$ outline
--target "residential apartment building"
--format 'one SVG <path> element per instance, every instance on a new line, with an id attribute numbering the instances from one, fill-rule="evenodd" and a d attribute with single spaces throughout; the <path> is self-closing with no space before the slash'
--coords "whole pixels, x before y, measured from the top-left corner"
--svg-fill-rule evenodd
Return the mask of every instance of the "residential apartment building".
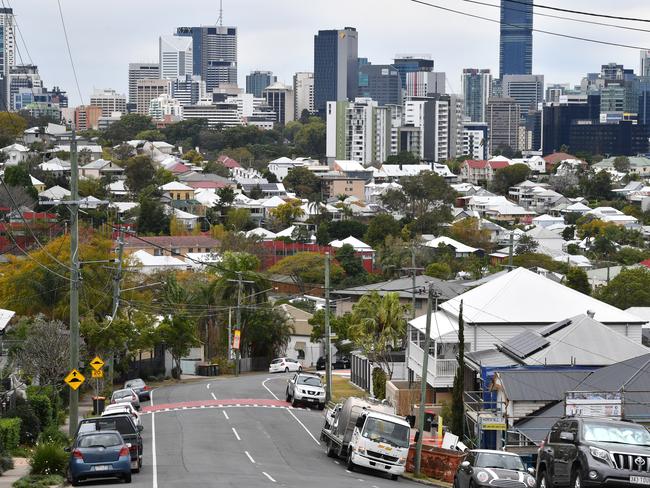
<path id="1" fill-rule="evenodd" d="M 244 124 L 238 113 L 238 108 L 236 103 L 220 102 L 216 103 L 200 102 L 199 104 L 190 106 L 183 107 L 183 116 L 185 120 L 194 119 L 206 119 L 210 128 L 216 128 L 221 125 L 226 128 L 231 127 L 240 126 Z"/>
<path id="2" fill-rule="evenodd" d="M 136 113 L 147 116 L 151 100 L 158 97 L 163 94 L 170 94 L 170 81 L 162 79 L 142 79 L 136 81 Z"/>
<path id="3" fill-rule="evenodd" d="M 463 125 L 463 132 L 462 155 L 470 156 L 474 160 L 486 160 L 488 157 L 488 124 L 483 122 L 465 122 Z"/>
<path id="4" fill-rule="evenodd" d="M 362 178 L 355 178 L 337 173 L 327 173 L 321 177 L 322 179 L 322 193 L 325 200 L 336 197 L 340 195 L 351 196 L 355 197 L 362 201 L 365 199 L 365 188 L 366 180 Z"/>
<path id="5" fill-rule="evenodd" d="M 462 91 L 464 107 L 464 115 L 472 122 L 486 122 L 486 110 L 488 100 L 491 94 L 492 76 L 489 69 L 464 69 L 462 76 Z"/>
<path id="6" fill-rule="evenodd" d="M 520 110 L 519 105 L 515 99 L 506 97 L 498 98 L 489 98 L 487 109 L 487 119 L 489 135 L 489 153 L 494 154 L 497 149 L 509 148 L 516 152 L 519 148 L 519 138 Z"/>
<path id="7" fill-rule="evenodd" d="M 405 55 L 398 55 L 395 57 L 393 65 L 397 70 L 400 76 L 402 90 L 406 91 L 407 77 L 407 73 L 418 72 L 432 72 L 434 68 L 434 62 L 429 55 L 403 54 Z"/>
<path id="8" fill-rule="evenodd" d="M 15 111 L 19 110 L 23 106 L 34 101 L 34 92 L 39 91 L 43 88 L 43 83 L 38 71 L 38 67 L 34 65 L 29 64 L 27 65 L 18 65 L 10 68 L 9 81 L 9 91 L 8 99 L 10 110 Z M 31 100 L 26 100 L 22 94 L 32 93 Z"/>
<path id="9" fill-rule="evenodd" d="M 306 110 L 310 113 L 315 113 L 314 90 L 314 73 L 310 72 L 297 72 L 293 78 L 294 100 L 295 109 L 294 107 L 295 118 L 300 118 L 304 110 Z"/>
<path id="10" fill-rule="evenodd" d="M 114 90 L 110 89 L 104 89 L 102 90 L 95 90 L 90 99 L 90 105 L 100 107 L 102 110 L 102 117 L 110 117 L 114 112 L 126 113 L 126 96 L 118 93 Z"/>
<path id="11" fill-rule="evenodd" d="M 15 65 L 15 27 L 14 16 L 12 8 L 3 8 L 0 8 L 0 39 L 2 43 L 0 47 L 1 52 L 0 61 L 0 108 L 5 111 L 10 109 L 10 76 L 11 70 Z"/>
<path id="12" fill-rule="evenodd" d="M 183 106 L 180 101 L 165 93 L 151 100 L 149 105 L 148 114 L 153 120 L 160 121 L 176 122 L 182 120 L 184 115 Z"/>
<path id="13" fill-rule="evenodd" d="M 358 82 L 358 33 L 355 28 L 347 27 L 341 30 L 321 30 L 314 37 L 314 88 L 315 110 L 320 112 L 326 109 L 327 102 L 352 100 L 357 96 Z"/>
<path id="14" fill-rule="evenodd" d="M 406 74 L 406 97 L 425 97 L 434 94 L 446 94 L 446 74 L 443 72 L 428 72 L 418 71 L 416 72 L 410 72 Z"/>
<path id="15" fill-rule="evenodd" d="M 262 98 L 262 91 L 277 82 L 277 77 L 270 71 L 253 71 L 248 75 L 246 77 L 246 93 L 252 94 L 258 98 Z"/>
<path id="16" fill-rule="evenodd" d="M 98 129 L 98 123 L 99 119 L 102 115 L 102 108 L 97 106 L 87 105 L 82 105 L 75 108 L 74 113 L 74 117 L 75 127 L 77 131 L 83 131 L 93 129 Z"/>
<path id="17" fill-rule="evenodd" d="M 128 75 L 129 97 L 128 102 L 135 105 L 137 102 L 137 81 L 144 79 L 160 79 L 160 68 L 158 63 L 129 63 Z"/>
<path id="18" fill-rule="evenodd" d="M 326 153 L 328 161 L 339 160 L 345 160 L 356 161 L 362 164 L 368 164 L 377 161 L 376 141 L 374 126 L 376 114 L 377 102 L 367 98 L 356 98 L 354 102 L 341 101 L 327 103 L 327 110 Z"/>
<path id="19" fill-rule="evenodd" d="M 457 144 L 462 145 L 462 126 L 458 127 L 457 122 L 462 121 L 462 108 L 458 111 L 461 106 L 457 98 L 452 99 L 449 95 L 436 95 L 436 96 L 407 99 L 404 103 L 403 122 L 399 130 L 399 152 L 406 151 L 413 153 L 423 161 L 432 162 L 440 162 L 445 161 L 451 157 L 451 153 L 458 153 Z M 455 146 L 451 150 L 451 144 Z"/>

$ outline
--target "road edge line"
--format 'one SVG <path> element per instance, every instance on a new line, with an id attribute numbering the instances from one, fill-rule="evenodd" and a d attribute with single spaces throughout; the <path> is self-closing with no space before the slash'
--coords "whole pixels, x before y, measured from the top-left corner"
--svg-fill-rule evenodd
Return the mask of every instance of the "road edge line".
<path id="1" fill-rule="evenodd" d="M 321 444 L 298 417 L 287 407 L 285 407 L 285 410 L 298 422 L 319 447 Z"/>
<path id="2" fill-rule="evenodd" d="M 156 443 L 155 430 L 155 412 L 152 410 L 151 417 L 152 441 L 152 468 L 153 472 L 152 479 L 152 488 L 158 488 L 157 469 Z M 150 395 L 150 403 L 153 408 L 153 390 Z"/>
<path id="3" fill-rule="evenodd" d="M 262 386 L 277 400 L 280 400 L 280 398 L 276 395 L 266 386 L 266 382 L 271 380 L 273 378 L 267 378 L 262 382 Z"/>

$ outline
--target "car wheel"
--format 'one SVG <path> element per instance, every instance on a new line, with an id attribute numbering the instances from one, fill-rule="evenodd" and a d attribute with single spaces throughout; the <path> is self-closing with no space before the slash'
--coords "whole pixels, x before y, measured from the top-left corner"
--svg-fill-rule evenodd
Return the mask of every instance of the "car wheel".
<path id="1" fill-rule="evenodd" d="M 302 366 L 299 366 L 298 368 L 298 372 L 301 372 L 302 370 Z"/>
<path id="2" fill-rule="evenodd" d="M 289 368 L 287 367 L 286 366 L 284 371 L 285 373 L 289 372 Z"/>
<path id="3" fill-rule="evenodd" d="M 572 469 L 571 475 L 571 479 L 570 488 L 582 488 L 582 482 L 581 477 L 580 470 L 578 466 L 577 466 Z"/>
<path id="4" fill-rule="evenodd" d="M 547 474 L 545 470 L 540 470 L 542 471 L 538 474 L 537 481 L 537 488 L 547 488 L 550 486 L 548 480 Z"/>
<path id="5" fill-rule="evenodd" d="M 352 460 L 352 451 L 351 448 L 348 452 L 346 463 L 347 469 L 350 471 L 354 471 L 355 466 Z"/>
<path id="6" fill-rule="evenodd" d="M 79 486 L 79 480 L 73 477 L 69 479 L 72 486 Z"/>
<path id="7" fill-rule="evenodd" d="M 132 481 L 132 477 L 131 473 L 129 473 L 124 475 L 124 482 L 127 483 L 131 483 Z"/>
<path id="8" fill-rule="evenodd" d="M 337 457 L 336 453 L 333 448 L 333 444 L 329 439 L 327 442 L 327 456 L 331 458 L 335 458 Z"/>
<path id="9" fill-rule="evenodd" d="M 318 409 L 322 411 L 323 409 L 324 411 L 325 405 L 326 404 L 319 404 L 318 407 Z"/>
<path id="10" fill-rule="evenodd" d="M 143 464 L 142 457 L 139 457 L 138 462 L 138 467 L 141 468 Z"/>
<path id="11" fill-rule="evenodd" d="M 290 396 L 288 388 L 287 387 L 286 394 L 286 402 L 290 402 L 291 400 L 291 396 Z"/>
<path id="12" fill-rule="evenodd" d="M 391 474 L 391 479 L 394 481 L 398 481 L 399 479 L 399 475 L 393 474 L 392 476 Z"/>
<path id="13" fill-rule="evenodd" d="M 296 396 L 293 396 L 291 402 L 292 407 L 297 408 L 299 404 L 295 397 Z"/>

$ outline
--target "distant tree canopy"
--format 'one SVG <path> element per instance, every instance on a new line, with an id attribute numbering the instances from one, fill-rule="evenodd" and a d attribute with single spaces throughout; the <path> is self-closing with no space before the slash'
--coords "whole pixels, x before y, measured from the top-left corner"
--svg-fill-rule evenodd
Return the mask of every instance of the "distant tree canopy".
<path id="1" fill-rule="evenodd" d="M 642 307 L 646 307 L 650 306 L 650 270 L 644 267 L 624 269 L 613 279 L 607 285 L 597 289 L 594 293 L 595 297 L 607 303 L 623 310 L 633 306 Z"/>
<path id="2" fill-rule="evenodd" d="M 492 191 L 503 195 L 507 194 L 509 188 L 526 180 L 530 174 L 530 168 L 524 164 L 518 163 L 502 168 L 497 169 L 493 177 L 491 184 Z"/>

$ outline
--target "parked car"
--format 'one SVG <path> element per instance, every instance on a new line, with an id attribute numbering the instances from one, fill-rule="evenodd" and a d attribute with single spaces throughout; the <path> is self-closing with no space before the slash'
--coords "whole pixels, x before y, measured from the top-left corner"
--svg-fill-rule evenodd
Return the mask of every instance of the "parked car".
<path id="1" fill-rule="evenodd" d="M 127 402 L 131 404 L 136 410 L 140 410 L 140 403 L 139 398 L 136 392 L 129 388 L 124 389 L 116 390 L 112 394 L 110 403 L 115 404 Z"/>
<path id="2" fill-rule="evenodd" d="M 141 420 L 140 415 L 130 403 L 124 402 L 125 403 L 120 403 L 108 405 L 104 410 L 101 415 L 102 417 L 107 416 L 129 414 L 133 421 L 136 426 L 141 424 Z"/>
<path id="3" fill-rule="evenodd" d="M 351 365 L 349 357 L 341 356 L 342 357 L 335 358 L 332 364 L 332 369 L 349 369 Z M 318 370 L 326 370 L 326 359 L 323 355 L 317 359 L 316 368 Z"/>
<path id="4" fill-rule="evenodd" d="M 532 474 L 534 470 L 527 471 L 519 455 L 499 450 L 470 450 L 455 474 L 453 488 L 503 487 L 514 488 L 536 488 L 536 479 Z"/>
<path id="5" fill-rule="evenodd" d="M 301 372 L 293 376 L 288 382 L 286 390 L 286 401 L 291 402 L 293 407 L 303 404 L 318 406 L 319 409 L 323 410 L 325 405 L 325 390 L 321 382 L 320 376 L 316 374 L 306 373 Z"/>
<path id="6" fill-rule="evenodd" d="M 68 478 L 72 486 L 78 486 L 80 481 L 92 478 L 100 478 L 115 477 L 123 479 L 127 484 L 132 481 L 129 444 L 125 442 L 119 432 L 110 430 L 105 431 L 80 433 L 76 438 L 71 448 L 65 450 L 71 453 L 69 461 Z"/>
<path id="7" fill-rule="evenodd" d="M 645 427 L 630 422 L 584 417 L 572 417 L 559 420 L 553 426 L 538 450 L 537 473 L 538 488 L 562 487 L 569 486 L 575 488 L 594 486 L 613 486 L 650 485 L 650 433 Z"/>
<path id="8" fill-rule="evenodd" d="M 297 360 L 289 358 L 283 357 L 281 358 L 277 358 L 272 360 L 269 367 L 269 373 L 282 372 L 291 372 L 302 371 L 302 366 Z"/>
<path id="9" fill-rule="evenodd" d="M 132 389 L 136 392 L 138 396 L 140 401 L 151 400 L 151 389 L 141 378 L 137 378 L 126 381 L 124 385 L 124 389 Z"/>
<path id="10" fill-rule="evenodd" d="M 111 431 L 115 431 L 119 432 L 123 439 L 129 446 L 131 458 L 131 470 L 138 473 L 142 465 L 143 451 L 143 443 L 141 433 L 143 429 L 142 425 L 136 426 L 130 415 L 126 414 L 102 417 L 88 418 L 80 421 L 75 436 L 75 440 L 79 435 L 91 432 Z"/>

